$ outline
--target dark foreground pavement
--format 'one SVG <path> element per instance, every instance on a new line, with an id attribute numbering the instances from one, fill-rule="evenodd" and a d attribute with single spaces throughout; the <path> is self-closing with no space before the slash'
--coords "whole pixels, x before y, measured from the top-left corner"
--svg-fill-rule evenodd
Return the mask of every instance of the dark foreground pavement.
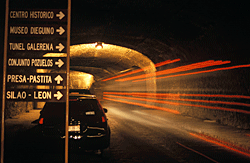
<path id="1" fill-rule="evenodd" d="M 106 152 L 104 157 L 99 157 L 99 151 L 74 151 L 70 146 L 70 162 L 158 162 L 199 162 L 202 155 L 202 162 L 218 162 L 214 160 L 215 158 L 219 162 L 230 161 L 232 157 L 236 159 L 230 162 L 242 161 L 235 156 L 230 151 L 237 152 L 243 155 L 243 160 L 250 160 L 250 131 L 221 125 L 213 121 L 199 119 L 177 115 L 161 111 L 142 108 L 125 108 L 130 106 L 114 103 L 105 107 L 109 109 L 108 116 L 112 134 L 111 139 L 111 147 Z M 5 121 L 6 130 L 5 135 L 5 158 L 6 162 L 34 162 L 34 160 L 37 162 L 64 162 L 64 145 L 52 140 L 44 142 L 39 135 L 33 133 L 39 133 L 39 127 L 31 122 L 38 119 L 40 110 L 32 110 L 29 112 L 12 118 Z M 210 143 L 221 148 L 214 148 L 208 147 L 206 143 L 201 143 L 202 141 Z M 225 154 L 228 158 L 220 160 Z M 224 148 L 230 152 L 228 153 L 224 151 Z M 189 141 L 193 138 L 198 140 Z M 184 148 L 189 150 L 183 152 Z M 202 153 L 209 156 L 203 156 Z"/>

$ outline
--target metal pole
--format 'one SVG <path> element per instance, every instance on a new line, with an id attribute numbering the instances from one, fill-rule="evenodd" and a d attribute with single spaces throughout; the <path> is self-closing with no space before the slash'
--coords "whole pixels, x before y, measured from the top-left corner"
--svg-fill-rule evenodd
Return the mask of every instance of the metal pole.
<path id="1" fill-rule="evenodd" d="M 4 123 L 5 117 L 4 119 L 5 109 L 5 100 L 6 84 L 6 73 L 7 53 L 7 49 L 8 33 L 8 25 L 9 9 L 9 0 L 6 0 L 6 5 L 5 22 L 5 28 L 4 45 L 4 49 L 3 72 L 3 80 L 2 97 L 2 113 L 1 130 L 1 163 L 5 162 L 4 161 L 4 127 L 5 127 Z"/>
<path id="2" fill-rule="evenodd" d="M 68 163 L 68 144 L 69 136 L 68 132 L 69 116 L 69 87 L 70 81 L 69 83 L 70 75 L 70 33 L 71 17 L 71 0 L 68 0 L 68 12 L 67 29 L 67 83 L 66 90 L 67 88 L 66 99 L 66 112 L 65 129 L 65 163 Z"/>

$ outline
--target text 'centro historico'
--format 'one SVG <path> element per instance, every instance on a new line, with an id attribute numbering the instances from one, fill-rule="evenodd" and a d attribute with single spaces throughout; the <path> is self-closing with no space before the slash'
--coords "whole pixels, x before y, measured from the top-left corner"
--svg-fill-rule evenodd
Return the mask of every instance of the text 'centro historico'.
<path id="1" fill-rule="evenodd" d="M 30 18 L 35 19 L 53 19 L 55 17 L 55 13 L 52 11 L 10 11 L 10 18 L 15 19 L 21 18 L 24 19 Z"/>
<path id="2" fill-rule="evenodd" d="M 19 10 L 15 9 L 9 11 L 9 21 L 8 32 L 9 36 L 7 46 L 7 50 L 8 54 L 6 62 L 7 67 L 6 76 L 6 82 L 7 86 L 6 97 L 7 100 L 36 101 L 48 101 L 59 102 L 66 101 L 65 95 L 66 91 L 65 87 L 67 83 L 66 81 L 67 75 L 65 71 L 67 65 L 66 57 L 44 57 L 44 53 L 61 53 L 60 55 L 67 53 L 67 14 L 68 9 L 25 9 Z M 46 90 L 41 90 L 41 88 L 46 88 Z M 48 69 L 45 71 L 42 69 Z"/>

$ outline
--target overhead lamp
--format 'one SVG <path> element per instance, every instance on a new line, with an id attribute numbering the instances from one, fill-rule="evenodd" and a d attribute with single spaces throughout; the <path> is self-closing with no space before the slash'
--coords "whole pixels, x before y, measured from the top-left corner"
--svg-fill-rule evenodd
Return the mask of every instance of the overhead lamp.
<path id="1" fill-rule="evenodd" d="M 103 47 L 102 42 L 96 42 L 95 47 L 95 48 L 100 49 L 104 48 Z"/>

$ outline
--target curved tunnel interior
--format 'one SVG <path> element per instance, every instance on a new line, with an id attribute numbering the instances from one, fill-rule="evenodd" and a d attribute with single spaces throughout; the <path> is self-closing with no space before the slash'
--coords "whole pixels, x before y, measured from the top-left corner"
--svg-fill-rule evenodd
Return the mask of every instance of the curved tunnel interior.
<path id="1" fill-rule="evenodd" d="M 109 44 L 101 43 L 101 48 L 97 48 L 97 43 L 92 43 L 88 44 L 84 44 L 74 45 L 70 47 L 70 89 L 93 89 L 100 90 L 100 83 L 105 79 L 111 77 L 137 69 L 143 69 L 143 73 L 147 74 L 152 73 L 156 71 L 154 64 L 150 59 L 141 53 L 137 51 L 124 47 Z M 143 88 L 143 91 L 147 90 L 156 91 L 156 85 L 154 81 L 152 82 L 153 78 L 152 75 L 147 83 L 145 88 Z M 65 54 L 46 53 L 43 57 L 59 56 L 65 56 Z M 127 89 L 119 85 L 120 86 L 116 87 L 117 91 Z M 95 83 L 95 88 L 90 87 Z M 96 94 L 100 94 L 102 92 L 96 93 Z M 114 85 L 112 85 L 114 91 Z M 88 76 L 91 75 L 92 77 Z M 53 71 L 56 72 L 56 70 Z"/>
<path id="2" fill-rule="evenodd" d="M 132 1 L 120 0 L 116 1 L 98 0 L 81 1 L 73 0 L 71 8 L 70 31 L 66 21 L 62 23 L 44 20 L 33 23 L 33 20 L 27 21 L 28 34 L 14 33 L 14 25 L 18 29 L 25 28 L 26 22 L 19 18 L 12 21 L 9 26 L 12 30 L 11 40 L 17 47 L 13 48 L 7 43 L 10 53 L 9 59 L 16 61 L 18 57 L 32 59 L 37 58 L 42 66 L 28 66 L 23 69 L 17 64 L 10 68 L 8 74 L 15 76 L 6 83 L 7 89 L 11 89 L 14 97 L 16 93 L 26 89 L 34 94 L 46 92 L 50 93 L 49 99 L 43 99 L 42 95 L 32 101 L 26 101 L 26 99 L 10 100 L 6 101 L 5 115 L 7 124 L 7 143 L 14 145 L 6 145 L 9 160 L 18 160 L 12 154 L 17 154 L 22 158 L 27 156 L 27 160 L 31 157 L 42 162 L 48 158 L 58 159 L 47 150 L 51 143 L 44 145 L 46 151 L 40 153 L 40 145 L 45 141 L 38 139 L 41 135 L 39 127 L 40 113 L 45 103 L 51 101 L 62 102 L 65 98 L 61 101 L 57 99 L 53 91 L 61 91 L 66 94 L 65 80 L 59 84 L 55 80 L 56 76 L 62 75 L 66 79 L 66 63 L 62 69 L 55 65 L 59 58 L 66 62 L 66 51 L 70 49 L 70 58 L 69 89 L 84 89 L 88 93 L 95 94 L 100 103 L 107 113 L 108 122 L 112 136 L 110 152 L 112 160 L 103 160 L 98 162 L 172 162 L 168 159 L 175 155 L 179 162 L 206 162 L 210 156 L 212 162 L 245 162 L 236 160 L 242 157 L 230 150 L 234 149 L 250 154 L 249 138 L 250 134 L 250 82 L 249 31 L 248 5 L 238 2 L 211 0 L 213 1 L 185 0 L 176 1 L 138 0 Z M 34 9 L 38 11 L 53 7 L 55 11 L 67 8 L 66 1 L 45 0 L 41 3 L 29 0 L 22 1 L 10 0 L 10 7 L 14 10 Z M 58 27 L 66 28 L 62 36 L 48 34 L 30 34 L 32 26 L 40 26 L 54 31 L 56 35 Z M 19 74 L 29 76 L 49 76 L 51 80 L 47 83 L 38 81 L 32 82 L 19 83 Z M 82 153 L 70 152 L 71 159 L 82 160 L 86 161 Z M 66 47 L 62 53 L 53 53 L 60 51 L 56 46 L 70 40 L 70 47 Z M 47 43 L 51 41 L 50 52 L 36 47 Z M 37 42 L 28 52 L 26 44 L 32 41 Z M 54 62 L 53 68 L 46 65 L 49 60 Z M 31 139 L 33 141 L 20 141 L 19 135 L 24 136 L 23 140 Z M 160 159 L 169 156 L 165 161 Z M 228 145 L 229 148 L 221 149 Z M 29 149 L 30 153 L 23 149 Z"/>
<path id="3" fill-rule="evenodd" d="M 235 126 L 237 125 L 243 128 L 248 128 L 247 96 L 240 96 L 240 94 L 248 94 L 248 86 L 245 82 L 249 80 L 240 81 L 249 64 L 239 64 L 233 60 L 217 60 L 212 57 L 209 59 L 193 59 L 193 62 L 187 61 L 188 52 L 182 51 L 181 48 L 171 47 L 156 40 L 146 39 L 135 48 L 145 52 L 147 56 L 133 49 L 101 42 L 72 45 L 70 48 L 70 89 L 89 89 L 98 96 L 96 97 L 104 102 L 109 101 L 113 101 L 151 108 L 205 119 L 212 119 L 222 123 Z M 154 57 L 152 52 L 148 53 L 150 49 L 157 50 L 162 49 L 167 47 L 171 50 L 166 52 L 169 59 L 156 63 L 157 59 L 160 55 Z M 58 55 L 48 53 L 43 56 L 47 57 Z M 241 121 L 237 120 L 239 115 L 241 116 Z M 232 119 L 231 112 L 236 118 Z M 150 61 L 149 57 L 155 59 Z M 61 53 L 57 56 L 64 56 Z M 176 53 L 178 56 L 173 57 Z M 235 79 L 236 73 L 238 77 Z M 147 49 L 141 50 L 146 47 Z"/>

